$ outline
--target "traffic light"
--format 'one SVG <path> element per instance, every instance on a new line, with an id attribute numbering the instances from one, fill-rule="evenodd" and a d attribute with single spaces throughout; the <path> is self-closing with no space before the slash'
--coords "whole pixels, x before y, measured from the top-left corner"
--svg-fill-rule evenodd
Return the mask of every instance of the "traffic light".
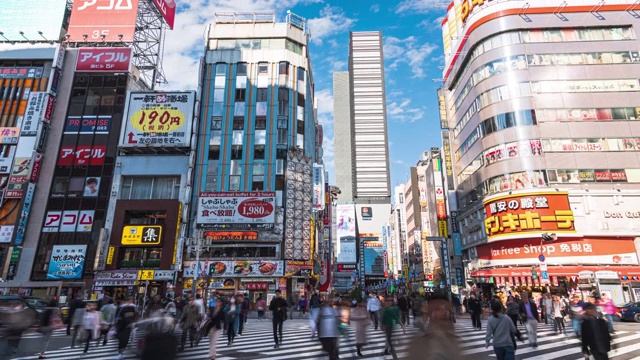
<path id="1" fill-rule="evenodd" d="M 537 273 L 535 269 L 532 269 L 531 271 L 532 279 L 537 279 Z"/>

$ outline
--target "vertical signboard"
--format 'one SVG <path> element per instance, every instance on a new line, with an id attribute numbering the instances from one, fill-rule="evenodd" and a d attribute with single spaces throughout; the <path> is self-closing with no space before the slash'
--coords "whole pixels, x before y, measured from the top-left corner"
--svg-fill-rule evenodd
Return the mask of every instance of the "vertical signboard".
<path id="1" fill-rule="evenodd" d="M 440 88 L 437 90 L 439 109 L 440 125 L 442 129 L 447 129 L 449 128 L 447 119 L 446 106 L 444 88 Z"/>
<path id="2" fill-rule="evenodd" d="M 323 210 L 325 206 L 325 174 L 324 165 L 317 164 L 313 164 L 313 173 L 312 177 L 313 193 L 313 209 L 318 210 Z"/>
<path id="3" fill-rule="evenodd" d="M 338 238 L 337 240 L 340 245 L 340 252 L 338 255 L 338 263 L 354 263 L 357 261 L 356 246 L 356 226 L 355 209 L 354 205 L 338 205 L 336 208 L 336 234 Z"/>
<path id="4" fill-rule="evenodd" d="M 91 1 L 83 0 L 74 0 L 67 33 L 69 42 L 129 42 L 133 41 L 134 37 L 138 6 L 138 0 L 95 0 Z"/>
<path id="5" fill-rule="evenodd" d="M 176 11 L 176 4 L 175 0 L 153 0 L 153 2 L 160 13 L 163 17 L 170 29 L 174 28 L 175 17 Z"/>
<path id="6" fill-rule="evenodd" d="M 29 183 L 27 187 L 26 193 L 23 204 L 22 212 L 17 225 L 16 234 L 14 244 L 19 247 L 23 243 L 27 225 L 28 220 L 31 208 L 36 185 L 33 183 Z"/>
<path id="7" fill-rule="evenodd" d="M 446 176 L 447 184 L 447 190 L 452 191 L 454 190 L 454 183 L 452 159 L 451 151 L 450 134 L 450 130 L 442 130 L 442 143 L 443 145 L 442 150 L 442 154 L 441 154 L 444 158 L 444 165 L 443 165 Z"/>

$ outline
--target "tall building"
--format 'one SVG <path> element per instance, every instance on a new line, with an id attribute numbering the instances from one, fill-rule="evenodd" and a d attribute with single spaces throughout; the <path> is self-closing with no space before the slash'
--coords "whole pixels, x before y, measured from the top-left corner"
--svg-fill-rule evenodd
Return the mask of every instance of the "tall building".
<path id="1" fill-rule="evenodd" d="M 308 48 L 309 34 L 305 20 L 289 12 L 285 22 L 276 22 L 273 12 L 217 13 L 206 34 L 206 47 L 200 76 L 201 102 L 192 209 L 196 225 L 209 247 L 199 264 L 194 261 L 193 253 L 185 254 L 189 259 L 185 265 L 185 278 L 193 277 L 196 270 L 199 276 L 217 278 L 216 284 L 230 292 L 240 289 L 250 290 L 252 299 L 260 293 L 265 295 L 269 289 L 279 288 L 290 295 L 303 285 L 311 272 L 312 194 L 312 165 L 317 162 L 316 117 L 312 68 Z M 288 283 L 277 282 L 286 274 L 289 279 Z"/>
<path id="2" fill-rule="evenodd" d="M 452 163 L 457 193 L 463 252 L 472 281 L 478 289 L 530 286 L 536 288 L 547 285 L 564 292 L 579 288 L 584 291 L 609 292 L 616 303 L 638 300 L 640 272 L 637 249 L 640 220 L 634 207 L 640 199 L 638 188 L 640 181 L 640 85 L 639 81 L 640 59 L 636 8 L 627 1 L 568 0 L 560 8 L 552 1 L 531 2 L 525 6 L 521 1 L 484 2 L 457 0 L 452 2 L 442 23 L 445 61 L 444 78 L 446 116 L 443 126 L 451 130 Z M 557 234 L 548 242 L 542 240 L 542 233 Z"/>
<path id="3" fill-rule="evenodd" d="M 351 133 L 337 133 L 336 136 L 351 136 L 352 142 L 352 158 L 353 198 L 356 203 L 390 203 L 391 192 L 390 183 L 385 85 L 382 34 L 379 30 L 369 32 L 351 32 L 349 50 L 349 76 L 351 123 Z"/>
<path id="4" fill-rule="evenodd" d="M 353 189 L 355 185 L 354 176 L 355 172 L 352 164 L 353 142 L 352 135 L 350 137 L 352 124 L 351 119 L 351 93 L 349 83 L 349 72 L 334 72 L 333 77 L 333 99 L 334 103 L 333 107 L 334 127 L 334 152 L 339 155 L 335 157 L 335 181 L 341 192 L 340 199 L 348 202 L 353 201 Z"/>

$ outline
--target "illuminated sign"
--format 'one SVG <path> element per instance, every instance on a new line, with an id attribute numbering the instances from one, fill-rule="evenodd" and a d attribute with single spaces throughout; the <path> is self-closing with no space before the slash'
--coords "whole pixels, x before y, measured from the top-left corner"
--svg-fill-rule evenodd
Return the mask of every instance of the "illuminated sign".
<path id="1" fill-rule="evenodd" d="M 449 129 L 446 111 L 446 106 L 444 93 L 444 89 L 440 88 L 437 91 L 438 95 L 439 111 L 440 120 L 442 129 Z"/>
<path id="2" fill-rule="evenodd" d="M 170 29 L 174 28 L 175 17 L 176 11 L 176 2 L 173 0 L 152 0 L 158 10 L 165 20 Z"/>
<path id="3" fill-rule="evenodd" d="M 446 218 L 446 212 L 444 200 L 436 200 L 436 206 L 437 218 L 440 220 L 445 220 Z"/>
<path id="4" fill-rule="evenodd" d="M 94 219 L 94 210 L 78 211 L 68 210 L 70 211 L 50 211 L 46 214 L 44 227 L 41 231 L 45 232 L 91 232 Z"/>
<path id="5" fill-rule="evenodd" d="M 35 41 L 39 42 L 50 41 L 59 41 L 63 20 L 65 13 L 67 0 L 3 0 L 0 13 L 0 32 L 2 32 L 0 40 L 10 42 L 22 42 Z"/>
<path id="6" fill-rule="evenodd" d="M 133 41 L 134 37 L 138 6 L 138 0 L 74 0 L 67 34 L 69 42 L 128 42 Z"/>
<path id="7" fill-rule="evenodd" d="M 537 234 L 545 232 L 554 232 L 571 233 L 575 232 L 574 216 L 570 206 L 567 192 L 537 192 L 502 196 L 492 198 L 484 202 L 486 215 L 485 230 L 489 239 L 496 238 L 519 236 L 530 234 Z"/>
<path id="8" fill-rule="evenodd" d="M 258 231 L 207 231 L 203 234 L 205 239 L 213 241 L 258 241 Z"/>
<path id="9" fill-rule="evenodd" d="M 73 146 L 61 146 L 60 152 L 57 164 L 62 166 L 79 165 L 100 165 L 104 164 L 106 152 L 106 146 L 79 146 L 75 147 Z"/>
<path id="10" fill-rule="evenodd" d="M 137 226 L 124 226 L 121 241 L 122 245 L 160 245 L 162 238 L 162 226 L 158 225 L 141 225 Z"/>
<path id="11" fill-rule="evenodd" d="M 482 6 L 494 0 L 463 0 L 462 4 L 461 5 L 461 17 L 463 22 L 467 22 L 466 21 L 468 17 L 473 11 L 476 6 Z"/>
<path id="12" fill-rule="evenodd" d="M 448 232 L 447 221 L 445 220 L 438 220 L 438 224 L 439 236 L 444 238 L 448 237 Z"/>
<path id="13" fill-rule="evenodd" d="M 114 48 L 98 47 L 100 48 L 82 48 L 79 50 L 76 65 L 76 72 L 128 72 L 131 60 L 131 48 L 124 47 Z"/>

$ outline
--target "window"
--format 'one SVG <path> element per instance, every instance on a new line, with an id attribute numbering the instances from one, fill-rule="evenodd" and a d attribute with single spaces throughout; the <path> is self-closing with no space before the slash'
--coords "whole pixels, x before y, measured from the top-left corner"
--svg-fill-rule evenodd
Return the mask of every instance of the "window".
<path id="1" fill-rule="evenodd" d="M 238 102 L 242 102 L 246 101 L 246 89 L 236 89 L 235 96 L 235 101 Z"/>
<path id="2" fill-rule="evenodd" d="M 120 199 L 178 199 L 180 190 L 180 177 L 155 177 L 133 176 L 122 177 L 121 190 L 119 196 Z"/>
<path id="3" fill-rule="evenodd" d="M 213 108 L 212 110 L 213 116 L 217 116 L 222 117 L 224 111 L 224 107 L 223 102 L 214 102 L 213 104 Z"/>
<path id="4" fill-rule="evenodd" d="M 210 145 L 221 145 L 222 133 L 222 131 L 220 130 L 212 130 L 210 136 Z"/>
<path id="5" fill-rule="evenodd" d="M 289 89 L 287 88 L 282 87 L 278 88 L 278 101 L 283 101 L 288 102 L 289 100 Z"/>
<path id="6" fill-rule="evenodd" d="M 124 248 L 122 259 L 118 265 L 119 269 L 146 268 L 159 268 L 162 254 L 162 248 Z"/>
<path id="7" fill-rule="evenodd" d="M 222 63 L 218 63 L 220 64 L 216 64 L 216 69 L 215 67 L 216 75 L 225 75 L 226 73 L 226 64 Z"/>
<path id="8" fill-rule="evenodd" d="M 287 153 L 288 151 L 286 145 L 278 145 L 277 148 L 276 154 L 276 158 L 279 159 L 283 160 L 287 159 Z M 284 162 L 283 165 L 284 167 Z"/>
<path id="9" fill-rule="evenodd" d="M 266 116 L 256 116 L 256 118 L 255 123 L 256 121 L 255 128 L 257 130 L 266 130 Z"/>
<path id="10" fill-rule="evenodd" d="M 285 176 L 283 175 L 276 175 L 275 189 L 278 190 L 284 190 L 285 186 Z"/>
<path id="11" fill-rule="evenodd" d="M 220 158 L 220 146 L 210 146 L 209 151 L 209 160 L 219 160 Z"/>
<path id="12" fill-rule="evenodd" d="M 276 162 L 276 174 L 279 175 L 283 175 L 284 173 L 284 160 L 282 159 L 277 159 Z"/>
<path id="13" fill-rule="evenodd" d="M 231 175 L 229 178 L 229 190 L 232 191 L 236 191 L 240 190 L 240 175 Z"/>
<path id="14" fill-rule="evenodd" d="M 288 125 L 287 127 L 288 120 L 286 116 L 278 116 L 277 124 L 277 128 L 280 129 L 287 129 Z"/>
<path id="15" fill-rule="evenodd" d="M 230 166 L 230 174 L 233 175 L 241 175 L 242 173 L 242 168 L 243 166 L 241 161 L 237 160 L 232 160 Z"/>
<path id="16" fill-rule="evenodd" d="M 234 160 L 238 160 L 242 159 L 243 151 L 243 146 L 241 145 L 233 145 L 231 151 L 231 159 Z"/>
<path id="17" fill-rule="evenodd" d="M 289 63 L 287 62 L 280 62 L 279 65 L 279 75 L 289 75 Z"/>
<path id="18" fill-rule="evenodd" d="M 243 130 L 244 128 L 244 117 L 234 117 L 233 122 L 233 130 Z"/>
<path id="19" fill-rule="evenodd" d="M 300 148 L 304 148 L 304 135 L 302 134 L 297 134 L 296 142 L 296 146 Z"/>
<path id="20" fill-rule="evenodd" d="M 305 103 L 305 97 L 303 93 L 298 92 L 297 97 L 297 105 L 300 107 L 304 107 Z"/>
<path id="21" fill-rule="evenodd" d="M 266 130 L 256 130 L 255 133 L 255 144 L 258 145 L 265 145 L 266 143 Z"/>
<path id="22" fill-rule="evenodd" d="M 261 159 L 265 159 L 265 145 L 257 145 L 255 146 L 254 147 L 254 159 L 257 160 Z"/>
<path id="23" fill-rule="evenodd" d="M 212 116 L 212 120 L 211 127 L 212 130 L 221 130 L 222 126 L 222 117 L 220 116 Z"/>
<path id="24" fill-rule="evenodd" d="M 247 74 L 247 63 L 238 63 L 237 66 L 237 76 L 246 76 Z"/>
<path id="25" fill-rule="evenodd" d="M 244 116 L 245 114 L 245 103 L 243 102 L 237 102 L 235 103 L 234 112 L 234 116 Z"/>
<path id="26" fill-rule="evenodd" d="M 277 144 L 282 145 L 287 145 L 288 143 L 287 134 L 288 136 L 286 127 L 285 129 L 278 129 L 277 138 Z"/>
<path id="27" fill-rule="evenodd" d="M 297 80 L 300 81 L 304 81 L 305 79 L 305 69 L 301 67 L 298 67 L 297 70 Z"/>
<path id="28" fill-rule="evenodd" d="M 215 89 L 214 90 L 214 102 L 222 102 L 224 101 L 225 89 L 223 88 L 217 88 Z"/>
<path id="29" fill-rule="evenodd" d="M 268 72 L 268 64 L 266 63 L 259 63 L 258 66 L 258 73 L 261 74 L 267 74 Z"/>
<path id="30" fill-rule="evenodd" d="M 298 120 L 297 123 L 297 134 L 303 134 L 305 133 L 304 129 L 305 131 L 304 121 Z"/>
<path id="31" fill-rule="evenodd" d="M 265 102 L 267 101 L 267 97 L 268 91 L 267 93 L 267 88 L 258 88 L 257 91 L 257 102 Z"/>
<path id="32" fill-rule="evenodd" d="M 268 107 L 266 101 L 264 102 L 257 102 L 256 105 L 256 116 L 266 116 Z"/>
<path id="33" fill-rule="evenodd" d="M 244 134 L 244 130 L 233 130 L 232 146 L 233 145 L 242 145 L 243 143 Z"/>
<path id="34" fill-rule="evenodd" d="M 252 191 L 260 191 L 264 190 L 264 176 L 253 176 L 252 185 Z"/>

